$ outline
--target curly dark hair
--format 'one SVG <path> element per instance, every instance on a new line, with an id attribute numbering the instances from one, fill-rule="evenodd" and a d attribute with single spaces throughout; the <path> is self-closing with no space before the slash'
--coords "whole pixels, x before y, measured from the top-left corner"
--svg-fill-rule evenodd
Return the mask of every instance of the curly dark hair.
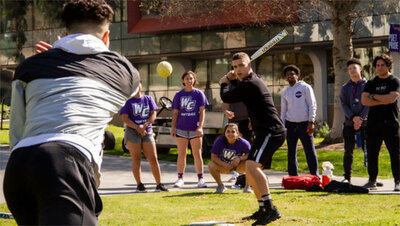
<path id="1" fill-rule="evenodd" d="M 373 61 L 373 67 L 376 68 L 376 64 L 378 60 L 383 60 L 388 68 L 389 68 L 389 72 L 392 68 L 392 62 L 393 62 L 392 58 L 385 54 L 381 54 L 381 55 L 375 57 Z"/>
<path id="2" fill-rule="evenodd" d="M 289 71 L 293 71 L 298 75 L 296 76 L 300 77 L 300 73 L 301 73 L 300 69 L 295 65 L 288 65 L 284 67 L 283 71 L 283 75 L 286 75 L 286 72 Z"/>
<path id="3" fill-rule="evenodd" d="M 67 29 L 71 29 L 72 26 L 77 23 L 88 22 L 99 24 L 103 23 L 104 21 L 111 22 L 114 13 L 111 7 L 103 0 L 74 0 L 66 4 L 65 3 L 61 16 L 63 22 L 64 22 Z"/>

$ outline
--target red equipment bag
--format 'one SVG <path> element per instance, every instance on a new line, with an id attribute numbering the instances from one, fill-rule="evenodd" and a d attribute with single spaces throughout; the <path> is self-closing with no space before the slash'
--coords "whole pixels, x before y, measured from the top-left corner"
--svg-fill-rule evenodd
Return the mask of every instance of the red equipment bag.
<path id="1" fill-rule="evenodd" d="M 322 184 L 320 180 L 317 176 L 313 175 L 301 175 L 299 176 L 284 176 L 282 180 L 282 186 L 286 189 L 302 189 L 306 190 L 314 186 L 322 186 Z"/>

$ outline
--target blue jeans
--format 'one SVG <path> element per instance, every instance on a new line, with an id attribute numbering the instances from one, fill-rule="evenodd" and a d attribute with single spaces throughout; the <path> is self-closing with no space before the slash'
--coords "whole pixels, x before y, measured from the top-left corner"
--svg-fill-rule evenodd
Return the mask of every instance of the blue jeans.
<path id="1" fill-rule="evenodd" d="M 318 169 L 318 162 L 317 155 L 314 144 L 313 137 L 308 134 L 307 131 L 308 121 L 302 122 L 298 122 L 298 123 L 286 121 L 285 125 L 287 129 L 287 136 L 288 158 L 288 174 L 291 176 L 298 176 L 298 172 L 297 149 L 297 143 L 299 138 L 301 140 L 304 149 L 310 174 L 319 176 Z"/>

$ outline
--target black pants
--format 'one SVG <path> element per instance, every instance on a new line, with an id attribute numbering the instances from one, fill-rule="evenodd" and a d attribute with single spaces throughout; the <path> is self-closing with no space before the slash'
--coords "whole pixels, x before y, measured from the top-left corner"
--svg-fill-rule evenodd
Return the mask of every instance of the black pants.
<path id="1" fill-rule="evenodd" d="M 344 148 L 343 166 L 344 168 L 344 178 L 348 180 L 350 180 L 352 171 L 353 155 L 353 153 L 355 145 L 355 138 L 356 132 L 360 132 L 361 136 L 362 146 L 361 146 L 364 151 L 365 131 L 365 127 L 361 127 L 358 131 L 355 130 L 353 126 L 346 126 L 346 124 L 343 128 Z"/>
<path id="2" fill-rule="evenodd" d="M 100 213 L 102 209 L 102 202 L 96 190 L 96 184 L 93 175 L 93 169 L 90 163 L 82 153 L 74 147 L 68 144 L 60 142 L 51 142 L 17 149 L 12 152 L 6 168 L 4 179 L 4 192 L 7 204 L 18 225 L 97 225 L 97 217 Z"/>
<path id="3" fill-rule="evenodd" d="M 369 179 L 374 182 L 377 178 L 378 172 L 378 163 L 380 148 L 381 150 L 382 141 L 384 141 L 389 152 L 391 162 L 392 172 L 395 182 L 400 182 L 400 151 L 399 126 L 397 122 L 390 122 L 386 121 L 386 122 L 378 124 L 374 124 L 368 123 L 366 129 L 367 152 L 368 154 L 368 167 Z"/>
<path id="4" fill-rule="evenodd" d="M 298 172 L 297 149 L 297 143 L 299 139 L 302 143 L 305 152 L 307 163 L 309 168 L 310 174 L 319 176 L 318 169 L 318 161 L 317 154 L 315 149 L 313 137 L 308 134 L 307 131 L 308 122 L 301 122 L 297 123 L 286 121 L 285 125 L 287 129 L 287 136 L 288 158 L 288 174 L 291 176 L 298 176 Z"/>

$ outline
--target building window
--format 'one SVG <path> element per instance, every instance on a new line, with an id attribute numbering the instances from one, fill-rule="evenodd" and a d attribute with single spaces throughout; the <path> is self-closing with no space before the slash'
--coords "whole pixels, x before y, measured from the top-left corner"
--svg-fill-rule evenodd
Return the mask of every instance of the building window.
<path id="1" fill-rule="evenodd" d="M 206 60 L 196 60 L 194 64 L 194 72 L 196 73 L 198 82 L 199 82 L 198 87 L 199 89 L 203 89 L 204 90 L 206 88 L 208 80 L 208 61 Z"/>
<path id="2" fill-rule="evenodd" d="M 208 31 L 210 32 L 206 32 L 202 33 L 202 50 L 208 50 L 223 49 L 224 47 L 224 32 L 216 32 Z"/>
<path id="3" fill-rule="evenodd" d="M 169 35 L 164 35 L 160 36 L 161 48 L 161 53 L 166 53 L 181 52 L 180 41 L 180 35 L 178 34 L 167 34 Z"/>
<path id="4" fill-rule="evenodd" d="M 182 52 L 196 51 L 200 51 L 201 49 L 201 34 L 195 33 L 191 34 L 187 34 L 181 35 L 181 40 Z"/>
<path id="5" fill-rule="evenodd" d="M 301 53 L 286 53 L 284 54 L 264 55 L 260 57 L 256 60 L 255 72 L 262 78 L 272 94 L 274 99 L 275 105 L 280 105 L 281 98 L 281 94 L 284 89 L 287 85 L 286 77 L 283 73 L 283 69 L 286 65 L 293 64 L 299 67 L 301 71 L 301 75 L 299 79 L 304 81 L 313 86 L 314 80 L 314 71 L 312 62 L 308 55 Z"/>

